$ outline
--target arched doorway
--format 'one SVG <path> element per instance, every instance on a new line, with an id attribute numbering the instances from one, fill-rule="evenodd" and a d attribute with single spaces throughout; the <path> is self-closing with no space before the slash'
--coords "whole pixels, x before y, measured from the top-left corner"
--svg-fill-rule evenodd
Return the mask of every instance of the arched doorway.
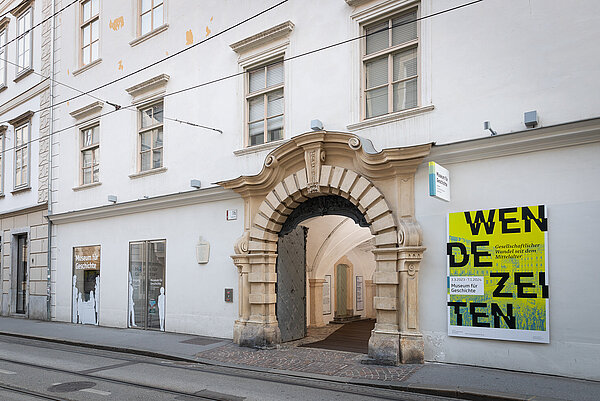
<path id="1" fill-rule="evenodd" d="M 332 281 L 331 271 L 317 273 L 318 268 L 323 264 L 327 265 L 327 259 L 331 259 L 331 248 L 338 248 L 337 244 L 332 244 L 328 241 L 336 232 L 348 233 L 348 224 L 343 224 L 348 220 L 351 226 L 370 227 L 362 212 L 348 200 L 338 195 L 325 195 L 309 198 L 296 207 L 283 223 L 278 235 L 276 269 L 277 280 L 276 287 L 276 314 L 282 342 L 300 339 L 306 335 L 310 316 L 310 323 L 314 328 L 323 325 L 322 314 L 342 323 L 354 317 L 353 282 L 354 278 L 352 264 L 348 261 L 344 264 L 332 265 L 335 274 Z M 307 290 L 307 280 L 311 280 L 311 286 L 321 280 L 321 288 L 327 272 L 332 283 L 335 287 L 328 286 L 328 299 L 334 294 L 334 309 L 333 318 L 331 311 L 323 313 L 323 292 Z M 351 250 L 352 246 L 347 249 L 339 247 L 338 255 L 333 254 L 337 261 Z M 338 220 L 318 219 L 323 216 L 341 216 L 342 224 L 337 224 Z M 307 249 L 309 244 L 308 236 L 316 230 L 317 236 L 310 243 L 312 249 Z M 317 235 L 322 233 L 328 235 L 324 240 Z M 308 221 L 312 222 L 306 225 L 300 225 Z M 322 260 L 327 252 L 329 257 Z M 306 303 L 310 292 L 310 302 Z"/>
<path id="2" fill-rule="evenodd" d="M 307 200 L 330 195 L 335 195 L 349 201 L 364 217 L 374 238 L 376 269 L 373 279 L 376 289 L 374 304 L 376 311 L 376 324 L 369 341 L 369 356 L 381 363 L 395 364 L 424 362 L 423 342 L 418 323 L 418 271 L 423 252 L 421 231 L 414 217 L 414 174 L 418 165 L 429 152 L 431 144 L 405 148 L 387 149 L 377 153 L 369 142 L 350 134 L 320 131 L 299 135 L 271 152 L 266 158 L 263 170 L 255 176 L 244 176 L 218 184 L 234 190 L 245 198 L 244 232 L 235 245 L 235 253 L 232 257 L 239 272 L 240 317 L 234 325 L 234 341 L 240 345 L 253 346 L 269 346 L 281 342 L 281 333 L 276 314 L 277 255 L 279 234 L 288 218 Z"/>

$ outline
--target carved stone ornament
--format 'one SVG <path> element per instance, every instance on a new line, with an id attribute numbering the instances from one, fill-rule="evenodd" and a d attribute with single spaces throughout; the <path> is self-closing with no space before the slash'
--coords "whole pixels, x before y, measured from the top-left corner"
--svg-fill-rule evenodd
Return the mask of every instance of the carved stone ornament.
<path id="1" fill-rule="evenodd" d="M 412 263 L 408 265 L 408 275 L 410 276 L 414 276 L 416 272 L 416 266 Z"/>
<path id="2" fill-rule="evenodd" d="M 407 217 L 399 219 L 399 220 L 398 243 L 402 246 L 422 246 L 422 231 L 420 226 L 414 217 Z"/>
<path id="3" fill-rule="evenodd" d="M 362 145 L 360 139 L 356 137 L 353 137 L 348 140 L 348 144 L 351 149 L 356 151 L 360 149 Z"/>
<path id="4" fill-rule="evenodd" d="M 310 146 L 305 147 L 305 157 L 306 169 L 308 181 L 307 189 L 309 193 L 314 193 L 319 192 L 319 183 L 320 177 L 321 165 L 325 160 L 325 152 L 321 143 L 317 143 L 317 144 Z"/>
<path id="5" fill-rule="evenodd" d="M 276 157 L 272 155 L 268 155 L 265 160 L 264 165 L 267 168 L 273 167 L 273 168 L 277 166 L 277 159 Z"/>
<path id="6" fill-rule="evenodd" d="M 244 232 L 244 233 L 236 242 L 234 246 L 234 250 L 235 254 L 248 254 L 249 252 L 249 232 Z"/>

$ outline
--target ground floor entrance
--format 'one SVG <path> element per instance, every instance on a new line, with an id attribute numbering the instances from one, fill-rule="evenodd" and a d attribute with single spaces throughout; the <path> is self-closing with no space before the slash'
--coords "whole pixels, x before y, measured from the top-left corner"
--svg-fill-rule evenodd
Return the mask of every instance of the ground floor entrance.
<path id="1" fill-rule="evenodd" d="M 270 153 L 265 160 L 265 167 L 260 174 L 217 183 L 241 194 L 245 200 L 244 232 L 234 247 L 236 253 L 232 257 L 240 275 L 240 315 L 234 326 L 234 342 L 246 346 L 271 346 L 287 339 L 286 324 L 281 321 L 281 304 L 292 301 L 297 309 L 302 309 L 297 296 L 283 293 L 278 276 L 282 274 L 280 239 L 299 225 L 308 226 L 306 259 L 308 325 L 323 325 L 326 310 L 337 321 L 351 320 L 362 315 L 355 312 L 360 309 L 365 310 L 367 301 L 372 300 L 376 323 L 369 338 L 369 357 L 383 363 L 422 363 L 424 359 L 423 337 L 419 330 L 418 317 L 418 271 L 423 252 L 420 229 L 414 217 L 414 171 L 428 153 L 431 145 L 416 146 L 397 151 L 374 153 L 372 144 L 354 135 L 322 131 L 296 136 Z M 337 232 L 346 232 L 348 219 L 368 231 L 368 237 L 357 243 L 355 234 L 351 233 L 345 237 Z M 368 240 L 369 265 L 358 258 L 352 261 L 351 253 Z M 312 220 L 313 228 L 308 225 L 310 219 L 337 216 L 343 220 L 317 223 Z M 365 293 L 367 278 L 377 287 L 368 297 Z M 314 248 L 310 246 L 311 229 L 317 231 Z M 297 313 L 295 323 L 301 325 L 305 318 Z"/>
<path id="2" fill-rule="evenodd" d="M 276 296 L 276 314 L 282 342 L 298 340 L 307 336 L 313 339 L 315 331 L 319 333 L 316 338 L 322 339 L 320 334 L 335 331 L 321 347 L 344 348 L 344 343 L 350 341 L 352 347 L 366 352 L 371 331 L 374 325 L 374 320 L 364 324 L 348 324 L 366 319 L 374 319 L 372 279 L 375 269 L 372 247 L 373 236 L 363 215 L 354 205 L 339 196 L 329 195 L 306 200 L 291 214 L 281 228 L 277 244 L 276 271 L 277 275 Z M 323 330 L 313 330 L 317 328 L 326 328 Z M 348 333 L 347 339 L 343 333 Z"/>
<path id="3" fill-rule="evenodd" d="M 28 256 L 27 238 L 27 234 L 21 234 L 16 236 L 17 252 L 17 260 L 15 272 L 16 280 L 15 286 L 16 294 L 15 313 L 20 314 L 25 314 L 27 310 L 27 294 L 28 272 L 27 254 Z"/>
<path id="4" fill-rule="evenodd" d="M 165 293 L 166 241 L 161 240 L 131 242 L 129 246 L 130 257 L 128 282 L 129 294 L 129 302 L 128 321 L 129 327 L 133 327 L 165 331 Z"/>

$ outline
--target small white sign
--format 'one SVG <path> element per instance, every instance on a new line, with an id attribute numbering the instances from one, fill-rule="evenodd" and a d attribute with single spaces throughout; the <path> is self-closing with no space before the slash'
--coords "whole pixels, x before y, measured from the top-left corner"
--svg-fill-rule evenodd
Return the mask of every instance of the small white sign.
<path id="1" fill-rule="evenodd" d="M 201 236 L 196 246 L 196 253 L 197 263 L 200 264 L 207 264 L 209 261 L 210 249 L 210 245 L 208 241 L 205 241 Z"/>
<path id="2" fill-rule="evenodd" d="M 227 220 L 237 220 L 237 209 L 228 209 L 227 212 Z"/>
<path id="3" fill-rule="evenodd" d="M 484 295 L 484 280 L 483 276 L 451 276 L 449 280 L 449 288 L 450 294 L 463 295 Z"/>
<path id="4" fill-rule="evenodd" d="M 436 163 L 430 160 L 429 165 L 429 195 L 445 201 L 450 201 L 450 181 L 449 174 L 448 170 Z"/>

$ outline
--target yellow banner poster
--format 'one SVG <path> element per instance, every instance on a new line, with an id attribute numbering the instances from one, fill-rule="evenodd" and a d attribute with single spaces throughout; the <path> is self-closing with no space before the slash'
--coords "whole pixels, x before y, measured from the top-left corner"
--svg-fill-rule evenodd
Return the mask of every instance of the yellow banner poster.
<path id="1" fill-rule="evenodd" d="M 545 343 L 549 343 L 547 245 L 548 222 L 545 205 L 449 213 L 448 219 L 447 267 L 448 335 L 453 336 Z"/>

